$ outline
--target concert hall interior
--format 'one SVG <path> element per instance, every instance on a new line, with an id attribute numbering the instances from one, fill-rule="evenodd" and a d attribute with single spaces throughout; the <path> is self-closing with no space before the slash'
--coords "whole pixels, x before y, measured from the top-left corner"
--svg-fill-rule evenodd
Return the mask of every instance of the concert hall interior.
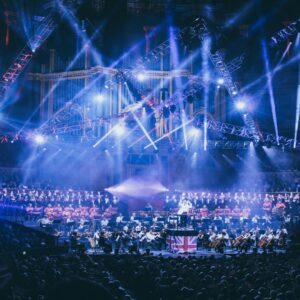
<path id="1" fill-rule="evenodd" d="M 224 299 L 288 300 L 300 298 L 300 69 L 300 0 L 4 0 L 0 0 L 0 299 L 20 300 L 77 299 L 165 300 Z"/>

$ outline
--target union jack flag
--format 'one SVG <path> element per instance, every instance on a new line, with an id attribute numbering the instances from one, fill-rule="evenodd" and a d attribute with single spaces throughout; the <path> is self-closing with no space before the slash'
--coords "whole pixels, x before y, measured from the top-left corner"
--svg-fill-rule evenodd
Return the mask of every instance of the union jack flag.
<path id="1" fill-rule="evenodd" d="M 197 236 L 169 236 L 171 235 L 167 236 L 167 243 L 169 247 L 170 251 L 174 252 L 183 253 L 191 253 L 196 252 L 197 248 Z"/>

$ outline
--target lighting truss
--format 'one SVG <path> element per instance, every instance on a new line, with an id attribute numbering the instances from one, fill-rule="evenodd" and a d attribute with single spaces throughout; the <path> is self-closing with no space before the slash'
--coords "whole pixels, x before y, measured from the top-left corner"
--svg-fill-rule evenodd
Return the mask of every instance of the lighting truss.
<path id="1" fill-rule="evenodd" d="M 272 47 L 274 47 L 289 39 L 298 32 L 300 31 L 300 17 L 299 19 L 291 23 L 287 26 L 279 31 L 271 37 L 269 44 Z"/>
<path id="2" fill-rule="evenodd" d="M 133 72 L 131 70 L 147 70 L 146 66 L 151 62 L 151 63 L 159 61 L 161 55 L 165 55 L 170 53 L 170 38 L 160 44 L 149 52 L 147 55 L 139 58 L 126 69 L 121 71 L 126 75 Z M 196 39 L 203 39 L 208 32 L 205 25 L 203 18 L 196 18 L 190 25 L 185 27 L 181 30 L 175 33 L 175 37 L 174 37 L 177 41 L 188 42 L 190 43 Z M 112 79 L 105 81 L 104 86 L 110 86 L 114 84 L 115 80 Z"/>
<path id="3" fill-rule="evenodd" d="M 219 74 L 224 80 L 224 84 L 230 96 L 233 98 L 238 94 L 238 88 L 231 74 L 236 70 L 241 67 L 244 59 L 244 54 L 234 59 L 228 64 L 225 63 L 223 51 L 218 50 L 213 53 L 210 53 L 210 59 L 215 68 Z M 260 139 L 260 134 L 258 130 L 255 122 L 251 114 L 248 113 L 243 115 L 243 119 L 246 126 L 251 131 L 253 135 L 253 140 L 258 143 Z M 203 20 L 205 27 L 208 28 L 205 24 L 207 23 Z"/>
<path id="4" fill-rule="evenodd" d="M 232 135 L 256 142 L 255 135 L 248 127 L 244 127 L 215 121 L 213 120 L 207 120 L 207 129 L 224 134 Z M 274 146 L 278 147 L 277 141 L 275 135 L 270 133 L 260 132 L 261 136 L 260 142 L 270 146 Z M 279 138 L 279 145 L 288 148 L 293 148 L 293 139 L 281 136 Z M 197 118 L 195 121 L 195 126 L 200 128 L 204 126 L 204 122 Z M 300 142 L 298 142 L 296 146 L 297 149 L 300 149 Z"/>
<path id="5" fill-rule="evenodd" d="M 103 125 L 104 124 L 114 124 L 121 118 L 125 117 L 126 113 L 121 114 L 106 118 L 99 118 L 92 120 L 91 119 L 70 123 L 67 127 L 65 121 L 76 112 L 77 114 L 81 114 L 80 106 L 73 106 L 65 110 L 61 111 L 51 123 L 44 127 L 40 128 L 39 133 L 46 135 L 55 135 L 71 133 L 71 134 L 78 133 L 86 127 L 95 128 Z M 276 136 L 273 134 L 264 132 L 260 132 L 260 141 L 258 142 L 252 130 L 245 126 L 239 126 L 231 124 L 218 122 L 210 118 L 207 122 L 207 129 L 210 130 L 227 135 L 230 135 L 242 138 L 243 140 L 234 141 L 242 143 L 248 141 L 253 141 L 257 145 L 278 146 L 290 149 L 294 148 L 294 139 L 282 136 L 279 137 L 279 146 L 277 143 Z M 197 115 L 194 119 L 194 125 L 199 128 L 204 128 L 204 122 Z M 229 141 L 230 141 L 227 136 L 222 145 Z M 298 142 L 295 148 L 300 149 L 300 142 Z"/>
<path id="6" fill-rule="evenodd" d="M 230 95 L 230 96 L 234 97 L 238 92 L 238 89 L 235 82 L 233 80 L 230 69 L 228 67 L 225 62 L 221 51 L 218 50 L 214 53 L 210 53 L 210 58 L 215 68 L 218 72 L 220 76 L 224 79 L 224 85 L 227 89 Z"/>
<path id="7" fill-rule="evenodd" d="M 232 77 L 232 73 L 237 70 L 241 67 L 245 57 L 243 54 L 235 58 L 228 63 L 224 62 L 224 56 L 221 50 L 217 50 L 216 52 L 210 54 L 210 58 L 215 68 L 219 74 L 224 80 L 224 84 L 228 91 L 230 96 L 233 97 L 238 93 L 238 88 Z M 184 28 L 175 35 L 175 38 L 180 41 L 187 41 L 191 42 L 196 39 L 203 41 L 210 33 L 206 24 L 206 21 L 202 18 L 196 18 L 189 26 Z M 165 55 L 170 52 L 170 40 L 167 40 L 152 50 L 148 55 L 137 60 L 137 68 L 143 69 L 148 62 L 154 62 L 158 60 L 162 54 Z M 252 132 L 254 136 L 254 140 L 257 142 L 261 139 L 255 123 L 250 113 L 248 113 L 242 116 L 246 125 Z"/>
<path id="8" fill-rule="evenodd" d="M 245 149 L 249 148 L 251 141 L 231 140 L 218 140 L 210 139 L 212 140 L 207 140 L 207 148 L 210 149 Z M 160 154 L 173 152 L 180 151 L 181 153 L 182 148 L 182 144 L 180 143 L 173 143 L 171 146 L 169 142 L 167 142 L 161 141 L 157 143 L 158 150 Z M 141 152 L 146 154 L 154 151 L 151 147 L 144 149 L 144 147 L 145 143 L 140 143 L 130 148 L 131 153 L 140 154 Z M 200 142 L 196 144 L 198 149 L 203 149 L 203 141 L 198 141 Z"/>
<path id="9" fill-rule="evenodd" d="M 242 54 L 241 55 L 233 59 L 229 62 L 227 64 L 227 68 L 230 73 L 232 73 L 239 69 L 242 65 L 243 61 L 244 63 L 245 56 L 246 55 Z"/>
<path id="10" fill-rule="evenodd" d="M 8 88 L 12 85 L 28 64 L 30 61 L 34 53 L 43 43 L 50 35 L 56 27 L 56 24 L 53 19 L 51 13 L 43 20 L 32 38 L 28 41 L 27 45 L 23 48 L 12 64 L 2 76 L 0 82 L 0 97 L 3 97 Z"/>
<path id="11" fill-rule="evenodd" d="M 219 141 L 208 140 L 207 147 L 211 149 L 248 149 L 250 145 L 250 141 L 245 141 L 227 140 L 217 140 Z"/>
<path id="12" fill-rule="evenodd" d="M 175 33 L 175 40 L 186 43 L 187 41 L 190 43 L 196 39 L 203 39 L 208 33 L 204 20 L 201 18 L 196 18 L 190 25 Z M 170 39 L 168 39 L 150 51 L 148 55 L 140 58 L 136 61 L 137 67 L 143 68 L 146 64 L 150 62 L 159 61 L 161 55 L 165 55 L 170 53 Z"/>

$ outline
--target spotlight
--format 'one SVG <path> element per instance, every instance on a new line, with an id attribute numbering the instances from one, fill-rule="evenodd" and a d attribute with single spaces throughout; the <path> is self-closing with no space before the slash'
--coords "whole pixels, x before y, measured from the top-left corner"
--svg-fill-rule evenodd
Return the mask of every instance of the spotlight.
<path id="1" fill-rule="evenodd" d="M 218 78 L 217 80 L 217 84 L 220 85 L 224 84 L 224 79 L 222 78 Z"/>
<path id="2" fill-rule="evenodd" d="M 137 76 L 136 76 L 139 81 L 144 81 L 146 78 L 144 73 L 138 73 Z"/>
<path id="3" fill-rule="evenodd" d="M 107 84 L 104 86 L 106 90 L 107 88 L 108 90 L 109 86 Z"/>
<path id="4" fill-rule="evenodd" d="M 232 94 L 232 95 L 236 96 L 234 95 L 237 95 L 237 91 L 233 91 Z"/>
<path id="5" fill-rule="evenodd" d="M 193 127 L 192 127 L 188 129 L 188 136 L 190 137 L 194 137 L 194 138 L 199 136 L 200 134 L 200 129 Z"/>
<path id="6" fill-rule="evenodd" d="M 97 96 L 96 94 L 94 99 L 95 101 L 100 103 L 101 102 L 104 100 L 104 96 L 101 94 L 97 94 Z"/>
<path id="7" fill-rule="evenodd" d="M 46 142 L 46 138 L 42 135 L 40 134 L 36 134 L 34 137 L 34 142 L 39 145 L 41 145 L 45 143 Z"/>
<path id="8" fill-rule="evenodd" d="M 120 123 L 115 127 L 115 133 L 117 136 L 121 136 L 125 133 L 126 129 L 124 124 Z"/>
<path id="9" fill-rule="evenodd" d="M 241 111 L 245 110 L 246 106 L 246 105 L 245 101 L 241 100 L 238 100 L 235 104 L 235 108 L 236 106 L 237 110 Z"/>

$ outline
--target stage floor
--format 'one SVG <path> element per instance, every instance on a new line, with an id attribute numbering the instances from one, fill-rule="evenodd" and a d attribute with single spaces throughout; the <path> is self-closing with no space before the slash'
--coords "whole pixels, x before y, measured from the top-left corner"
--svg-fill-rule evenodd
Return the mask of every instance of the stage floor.
<path id="1" fill-rule="evenodd" d="M 240 254 L 242 253 L 235 250 L 227 249 L 223 254 L 215 251 L 216 250 L 211 250 L 211 251 L 204 249 L 200 249 L 193 253 L 173 253 L 166 250 L 159 251 L 157 250 L 152 250 L 150 251 L 150 255 L 156 256 L 169 257 L 186 257 L 190 256 L 197 257 L 208 257 L 212 256 L 217 257 L 222 257 L 226 256 L 228 257 L 235 256 Z M 86 254 L 91 255 L 105 255 L 105 253 L 100 249 L 91 249 L 91 248 L 86 251 Z M 285 250 L 276 250 L 272 253 L 285 253 Z M 122 252 L 117 255 L 124 255 L 129 254 L 129 252 Z M 258 249 L 257 253 L 262 255 L 263 251 L 260 249 Z M 141 256 L 146 254 L 146 252 L 144 251 L 140 251 Z M 245 254 L 253 254 L 253 253 L 252 249 Z M 109 253 L 113 255 L 113 252 Z M 135 255 L 137 254 L 132 254 Z"/>

